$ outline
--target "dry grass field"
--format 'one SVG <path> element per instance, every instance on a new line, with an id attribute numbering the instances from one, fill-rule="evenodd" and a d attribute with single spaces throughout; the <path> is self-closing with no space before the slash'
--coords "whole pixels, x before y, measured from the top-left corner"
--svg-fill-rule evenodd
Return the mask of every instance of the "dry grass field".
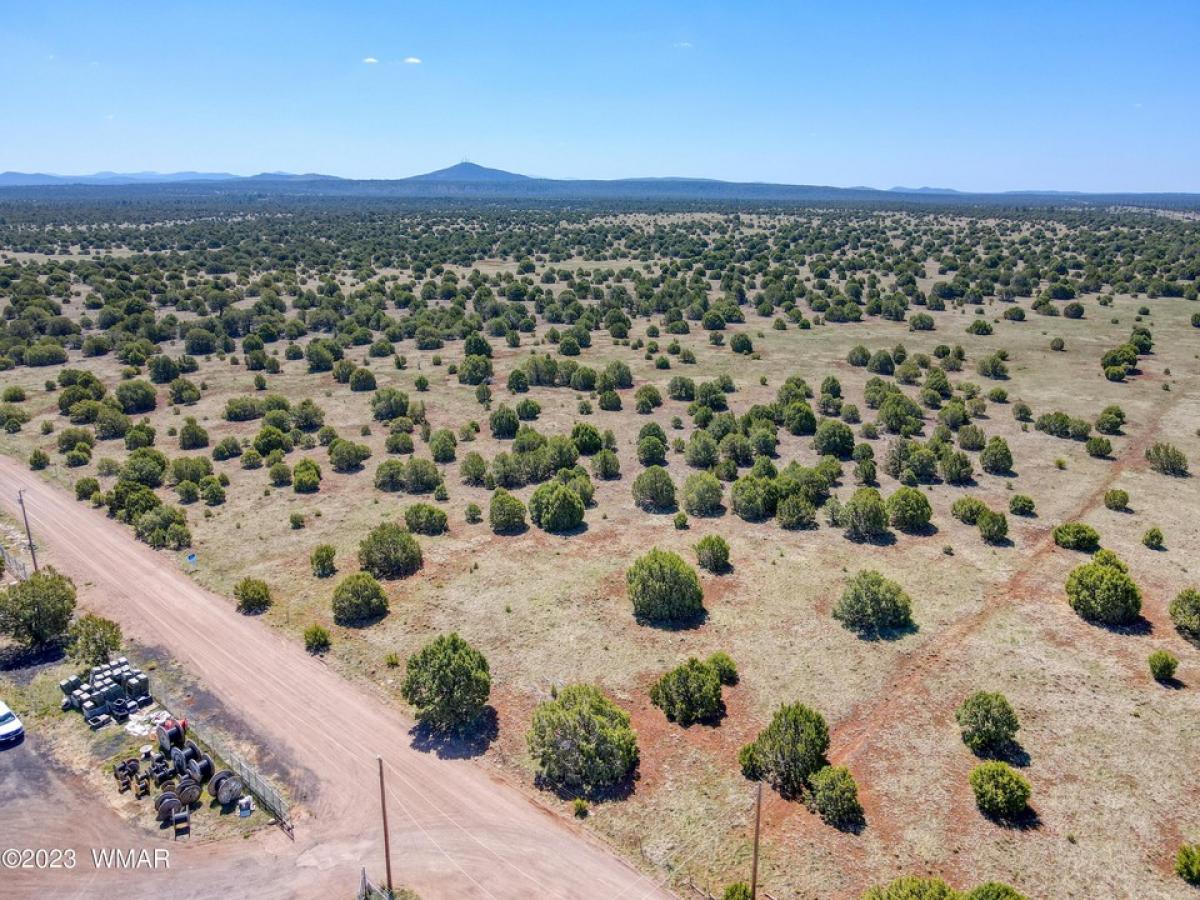
<path id="1" fill-rule="evenodd" d="M 690 882 L 715 894 L 748 874 L 754 787 L 739 771 L 738 754 L 783 702 L 800 701 L 822 713 L 831 728 L 830 761 L 854 773 L 866 823 L 858 832 L 835 830 L 799 802 L 765 793 L 760 884 L 774 897 L 850 897 L 900 874 L 938 874 L 957 887 L 1004 880 L 1030 897 L 1187 897 L 1189 889 L 1171 871 L 1177 846 L 1200 838 L 1200 650 L 1175 632 L 1166 607 L 1179 590 L 1200 585 L 1200 479 L 1167 477 L 1148 469 L 1144 450 L 1156 441 L 1171 442 L 1200 464 L 1200 331 L 1189 324 L 1197 303 L 1117 294 L 1107 308 L 1086 295 L 1084 319 L 1030 315 L 1024 322 L 1004 321 L 999 301 L 933 312 L 937 330 L 921 332 L 882 318 L 776 331 L 750 307 L 719 348 L 697 324 L 676 339 L 697 361 L 658 370 L 652 356 L 598 330 L 577 360 L 598 370 L 614 359 L 630 365 L 636 386 L 658 385 L 665 402 L 649 416 L 635 412 L 631 390 L 621 391 L 624 410 L 580 415 L 581 393 L 562 387 L 531 387 L 542 413 L 531 425 L 546 435 L 567 434 L 578 420 L 615 432 L 622 475 L 597 485 L 583 528 L 571 534 L 495 535 L 487 525 L 488 489 L 463 485 L 458 464 L 469 450 L 489 460 L 510 444 L 488 434 L 487 411 L 448 369 L 463 358 L 461 343 L 430 351 L 397 341 L 406 369 L 350 345 L 347 357 L 424 404 L 432 428 L 483 427 L 444 471 L 448 533 L 419 539 L 425 562 L 418 575 L 385 583 L 391 612 L 369 628 L 341 628 L 331 619 L 330 596 L 339 576 L 357 570 L 357 543 L 380 521 L 402 521 L 406 505 L 433 499 L 378 491 L 371 480 L 386 451 L 387 426 L 372 419 L 370 396 L 280 355 L 281 373 L 268 376 L 270 392 L 317 402 L 338 434 L 372 449 L 362 472 L 333 473 L 323 447 L 294 453 L 318 458 L 325 474 L 318 494 L 270 488 L 265 469 L 245 470 L 234 460 L 214 464 L 229 480 L 224 504 L 188 506 L 197 581 L 227 596 L 244 576 L 266 580 L 276 601 L 262 620 L 298 640 L 312 623 L 330 629 L 329 665 L 387 695 L 400 711 L 403 660 L 435 635 L 456 630 L 489 659 L 498 728 L 480 757 L 568 816 L 570 802 L 536 788 L 524 736 L 534 706 L 566 683 L 596 683 L 631 715 L 642 755 L 629 796 L 592 804 L 587 826 L 672 886 Z M 977 473 L 974 485 L 924 484 L 934 514 L 930 531 L 876 544 L 853 543 L 821 515 L 818 529 L 794 531 L 726 513 L 675 528 L 672 515 L 645 513 L 632 500 L 638 429 L 653 419 L 673 438 L 692 434 L 686 403 L 667 398 L 667 381 L 680 373 L 698 382 L 727 374 L 737 386 L 727 399 L 735 415 L 773 400 L 786 378 L 797 374 L 815 389 L 831 374 L 868 421 L 875 417 L 862 398 L 869 372 L 846 362 L 852 346 L 889 350 L 899 344 L 912 356 L 959 343 L 967 361 L 950 380 L 1006 389 L 1008 403 L 990 402 L 975 424 L 1007 441 L 1015 462 L 1009 477 Z M 1003 691 L 1020 717 L 1021 770 L 1032 786 L 1032 816 L 1018 828 L 996 824 L 977 811 L 967 777 L 977 760 L 961 741 L 953 710 L 974 690 Z M 701 575 L 707 617 L 693 628 L 669 629 L 637 624 L 627 594 L 624 571 L 649 547 L 670 548 L 694 564 L 697 540 L 719 533 L 731 545 L 731 572 Z M 1086 555 L 1056 546 L 1050 531 L 1067 520 L 1090 523 L 1143 589 L 1143 626 L 1114 631 L 1081 620 L 1067 603 L 1063 581 Z M 229 436 L 250 441 L 262 423 L 225 421 L 226 400 L 255 392 L 252 373 L 221 353 L 202 358 L 192 380 L 205 386 L 199 403 L 173 409 L 162 391 L 149 418 L 168 457 L 182 455 L 167 431 L 192 415 L 208 430 L 210 447 Z M 0 435 L 0 451 L 24 459 L 37 447 L 51 456 L 45 476 L 69 490 L 76 479 L 128 454 L 120 441 L 98 443 L 89 466 L 65 468 L 54 435 L 67 424 L 43 384 L 57 368 L 18 367 L 0 374 L 3 385 L 24 387 L 31 420 L 19 433 Z M 741 681 L 725 691 L 726 714 L 717 725 L 672 725 L 648 698 L 652 681 L 685 659 L 721 650 L 737 661 Z M 876 568 L 912 596 L 915 630 L 886 640 L 862 640 L 830 616 L 849 576 Z M 1018 399 L 1039 415 L 1056 409 L 1089 420 L 1115 402 L 1128 416 L 1107 460 L 1089 457 L 1082 442 L 1057 439 L 1013 418 Z M 953 501 L 968 494 L 1001 511 L 1016 492 L 1036 500 L 1036 517 L 1008 516 L 1010 541 L 994 546 L 950 514 Z M 1118 384 L 1104 379 L 1098 358 L 1125 340 L 1136 321 L 1152 331 L 1155 351 L 1141 360 L 1142 374 Z M 515 402 L 503 386 L 533 349 L 554 354 L 542 319 L 515 349 L 493 338 L 493 405 Z M 780 429 L 776 465 L 817 463 L 812 439 Z M 1160 647 L 1180 658 L 1178 682 L 1165 687 L 1151 679 L 1145 659 Z M 93 371 L 111 390 L 122 378 L 118 359 L 72 355 L 69 365 Z M 322 542 L 336 546 L 338 577 L 313 578 L 308 554 Z M 996 383 L 975 373 L 975 363 L 1001 348 L 1008 352 L 1009 379 Z M 515 270 L 515 262 L 495 260 L 456 270 L 494 275 Z M 1129 511 L 1109 511 L 1102 498 L 1111 487 L 1129 491 Z M 693 470 L 670 449 L 666 466 L 678 488 Z M 738 331 L 752 337 L 753 357 L 730 352 L 728 338 Z M 1165 533 L 1165 550 L 1150 550 L 1140 539 L 1151 525 Z M 634 317 L 629 337 L 642 340 L 655 318 Z M 837 493 L 844 502 L 855 489 L 849 461 Z M 965 332 L 980 317 L 996 323 L 989 337 Z M 483 523 L 467 524 L 464 510 L 473 501 L 485 511 Z M 920 290 L 944 280 L 930 260 Z M 900 485 L 880 469 L 879 488 L 886 497 Z M 184 352 L 178 338 L 160 345 L 169 357 Z M 880 461 L 891 436 L 870 440 Z M 348 271 L 338 277 L 347 293 L 359 285 Z M 580 256 L 559 267 L 595 266 Z M 80 299 L 65 308 L 78 321 Z M 430 451 L 415 434 L 418 457 Z M 527 501 L 533 485 L 513 491 Z"/>

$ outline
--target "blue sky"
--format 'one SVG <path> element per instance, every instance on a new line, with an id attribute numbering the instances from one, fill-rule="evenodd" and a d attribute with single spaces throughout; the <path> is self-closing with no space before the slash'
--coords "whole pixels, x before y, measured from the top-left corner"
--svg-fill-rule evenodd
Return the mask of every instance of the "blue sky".
<path id="1" fill-rule="evenodd" d="M 306 3 L 19 3 L 0 0 L 0 169 L 78 174 L 99 170 L 314 171 L 353 177 L 403 177 L 469 159 L 479 163 L 547 177 L 690 176 L 848 186 L 933 185 L 972 189 L 1200 190 L 1200 82 L 1194 59 L 1200 40 L 1200 2 L 912 3 L 625 3 Z"/>

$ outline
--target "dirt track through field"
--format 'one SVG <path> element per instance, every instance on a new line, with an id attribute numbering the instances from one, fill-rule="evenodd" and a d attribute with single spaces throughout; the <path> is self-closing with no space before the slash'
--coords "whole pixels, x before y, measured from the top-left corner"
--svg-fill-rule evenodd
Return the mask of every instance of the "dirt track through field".
<path id="1" fill-rule="evenodd" d="M 264 623 L 235 613 L 232 603 L 201 588 L 176 568 L 175 559 L 138 543 L 124 527 L 46 483 L 14 461 L 0 457 L 0 506 L 17 515 L 16 491 L 23 488 L 41 565 L 52 564 L 75 580 L 85 607 L 119 622 L 128 638 L 166 649 L 236 716 L 250 725 L 265 754 L 292 776 L 294 786 L 308 798 L 291 842 L 276 831 L 239 845 L 177 847 L 170 873 L 150 872 L 121 879 L 123 896 L 209 896 L 320 897 L 351 895 L 363 866 L 379 880 L 383 870 L 376 754 L 386 762 L 394 879 L 427 897 L 569 897 L 640 898 L 668 896 L 655 882 L 633 869 L 580 829 L 559 818 L 470 761 L 441 759 L 412 747 L 411 721 L 360 687 L 351 684 Z M 26 880 L 31 895 L 49 889 L 60 896 L 79 896 L 84 878 L 64 871 Z M 28 840 L 47 847 L 71 834 L 38 833 L 39 817 L 34 812 L 25 823 Z M 50 830 L 66 828 L 66 816 Z"/>

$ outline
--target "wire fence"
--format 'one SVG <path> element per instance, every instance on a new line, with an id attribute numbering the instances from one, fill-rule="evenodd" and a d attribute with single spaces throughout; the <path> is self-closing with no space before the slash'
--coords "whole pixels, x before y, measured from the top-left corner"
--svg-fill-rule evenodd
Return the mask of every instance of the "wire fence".
<path id="1" fill-rule="evenodd" d="M 4 571 L 13 575 L 22 582 L 28 578 L 28 570 L 23 560 L 15 556 L 6 548 L 0 545 L 0 554 L 4 561 Z"/>
<path id="2" fill-rule="evenodd" d="M 230 769 L 240 777 L 247 790 L 256 798 L 261 806 L 271 812 L 287 835 L 293 837 L 293 829 L 290 804 L 273 784 L 254 766 L 249 763 L 217 734 L 207 731 L 181 712 L 183 706 L 157 688 L 151 691 L 157 702 L 174 718 L 187 718 L 188 730 Z"/>

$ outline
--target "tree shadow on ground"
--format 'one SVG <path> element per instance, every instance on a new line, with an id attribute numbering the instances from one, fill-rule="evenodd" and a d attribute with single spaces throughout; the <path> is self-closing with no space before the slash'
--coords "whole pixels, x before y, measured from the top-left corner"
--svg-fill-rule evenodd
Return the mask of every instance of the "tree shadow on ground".
<path id="1" fill-rule="evenodd" d="M 1010 818 L 1000 817 L 984 814 L 986 818 L 1007 829 L 1017 831 L 1036 831 L 1041 829 L 1043 823 L 1037 811 L 1031 807 L 1027 806 L 1024 810 L 1015 816 Z"/>
<path id="2" fill-rule="evenodd" d="M 1127 624 L 1121 625 L 1116 624 L 1096 623 L 1101 627 L 1115 634 L 1131 636 L 1146 636 L 1152 634 L 1154 630 L 1153 623 L 1144 617 L 1139 615 L 1138 618 Z"/>
<path id="3" fill-rule="evenodd" d="M 640 777 L 640 769 L 635 770 L 615 784 L 585 792 L 566 785 L 557 785 L 548 781 L 540 775 L 535 776 L 535 785 L 540 789 L 548 791 L 560 799 L 566 801 L 585 800 L 591 803 L 616 802 L 629 799 L 636 791 L 636 784 Z"/>
<path id="4" fill-rule="evenodd" d="M 436 754 L 440 759 L 467 759 L 477 757 L 485 753 L 498 735 L 498 715 L 493 707 L 487 705 L 475 721 L 465 728 L 455 731 L 441 732 L 418 722 L 408 731 L 412 739 L 410 746 L 420 752 Z"/>
<path id="5" fill-rule="evenodd" d="M 1029 754 L 1019 741 L 1013 739 L 998 747 L 986 748 L 977 751 L 974 755 L 980 759 L 1001 761 L 1017 768 L 1025 768 L 1030 764 L 1031 758 Z"/>
<path id="6" fill-rule="evenodd" d="M 0 648 L 0 671 L 11 672 L 56 664 L 65 658 L 65 648 L 60 644 L 55 643 L 31 648 L 15 645 Z"/>
<path id="7" fill-rule="evenodd" d="M 698 628 L 707 622 L 709 612 L 705 609 L 701 609 L 697 614 L 687 619 L 667 620 L 658 620 L 641 617 L 637 617 L 638 624 L 654 628 L 661 631 L 669 632 L 690 631 Z"/>
<path id="8" fill-rule="evenodd" d="M 907 636 L 918 633 L 920 629 L 917 623 L 911 621 L 903 625 L 890 627 L 870 628 L 872 627 L 850 628 L 860 640 L 871 642 L 890 642 L 899 640 Z"/>

